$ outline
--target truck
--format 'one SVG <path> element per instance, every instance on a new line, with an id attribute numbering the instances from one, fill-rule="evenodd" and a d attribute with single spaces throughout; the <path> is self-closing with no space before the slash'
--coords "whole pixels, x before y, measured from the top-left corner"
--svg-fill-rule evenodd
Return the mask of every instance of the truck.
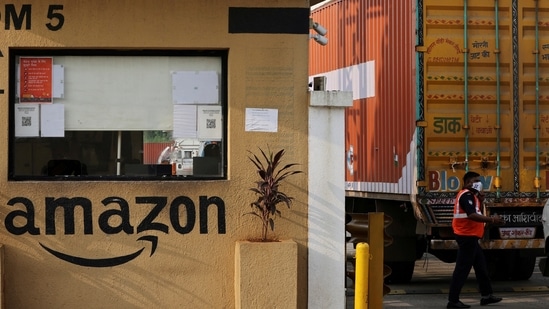
<path id="1" fill-rule="evenodd" d="M 314 90 L 353 91 L 353 106 L 346 109 L 345 130 L 346 190 L 345 207 L 350 222 L 357 213 L 382 212 L 391 218 L 385 232 L 392 239 L 384 252 L 385 263 L 393 270 L 387 282 L 408 282 L 412 277 L 416 260 L 430 254 L 445 262 L 455 262 L 457 247 L 451 226 L 455 196 L 463 186 L 463 175 L 470 170 L 480 174 L 486 197 L 483 206 L 485 214 L 502 216 L 506 222 L 501 226 L 487 224 L 480 244 L 484 249 L 492 280 L 522 280 L 530 278 L 540 257 L 540 270 L 549 276 L 546 257 L 549 211 L 545 205 L 549 195 L 549 2 L 533 0 L 417 0 L 413 1 L 371 0 L 331 0 L 312 7 L 311 20 L 325 27 L 328 44 L 322 47 L 311 40 L 309 74 Z"/>

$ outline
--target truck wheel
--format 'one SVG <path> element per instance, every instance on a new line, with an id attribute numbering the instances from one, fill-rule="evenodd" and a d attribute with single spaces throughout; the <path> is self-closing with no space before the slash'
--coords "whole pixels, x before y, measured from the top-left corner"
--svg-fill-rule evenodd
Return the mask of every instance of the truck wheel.
<path id="1" fill-rule="evenodd" d="M 509 280 L 513 272 L 515 267 L 516 253 L 514 250 L 494 250 L 490 251 L 485 251 L 485 256 L 489 275 L 492 280 Z"/>
<path id="2" fill-rule="evenodd" d="M 517 251 L 516 263 L 515 261 L 514 269 L 511 276 L 511 280 L 528 280 L 532 276 L 535 266 L 536 260 L 536 256 L 528 256 L 520 257 Z"/>
<path id="3" fill-rule="evenodd" d="M 496 250 L 485 252 L 490 278 L 493 280 L 527 280 L 532 276 L 535 266 L 536 260 L 536 256 L 520 256 L 520 252 L 517 250 Z"/>
<path id="4" fill-rule="evenodd" d="M 392 271 L 390 275 L 385 278 L 385 284 L 396 284 L 409 283 L 412 278 L 415 265 L 415 261 L 404 261 L 402 262 L 387 262 L 386 265 L 390 267 Z"/>
<path id="5" fill-rule="evenodd" d="M 548 277 L 549 275 L 549 268 L 548 263 L 549 263 L 548 259 L 549 257 L 545 256 L 540 258 L 539 263 L 538 265 L 541 273 L 544 277 Z M 548 245 L 547 247 L 549 247 Z"/>

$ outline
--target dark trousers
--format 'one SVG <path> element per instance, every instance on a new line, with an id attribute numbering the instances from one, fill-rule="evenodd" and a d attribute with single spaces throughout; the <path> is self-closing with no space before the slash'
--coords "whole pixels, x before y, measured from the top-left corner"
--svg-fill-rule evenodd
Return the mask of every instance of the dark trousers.
<path id="1" fill-rule="evenodd" d="M 479 244 L 479 238 L 472 236 L 460 236 L 456 235 L 456 240 L 458 244 L 458 249 L 457 258 L 449 290 L 449 295 L 448 300 L 451 302 L 455 302 L 459 301 L 459 297 L 461 290 L 465 283 L 472 267 L 474 269 L 479 290 L 482 296 L 490 295 L 493 292 L 488 273 L 485 257 L 482 249 Z"/>

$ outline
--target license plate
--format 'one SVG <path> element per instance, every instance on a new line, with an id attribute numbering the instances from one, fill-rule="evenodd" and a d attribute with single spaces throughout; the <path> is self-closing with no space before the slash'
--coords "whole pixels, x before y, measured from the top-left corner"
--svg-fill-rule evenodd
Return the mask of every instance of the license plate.
<path id="1" fill-rule="evenodd" d="M 503 239 L 530 239 L 535 237 L 536 227 L 500 227 L 499 230 L 500 238 Z"/>

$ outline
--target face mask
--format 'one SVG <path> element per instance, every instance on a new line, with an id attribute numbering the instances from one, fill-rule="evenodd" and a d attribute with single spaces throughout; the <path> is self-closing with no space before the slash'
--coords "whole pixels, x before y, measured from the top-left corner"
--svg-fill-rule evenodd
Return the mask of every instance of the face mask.
<path id="1" fill-rule="evenodd" d="M 480 192 L 484 189 L 483 188 L 482 182 L 478 181 L 480 182 L 475 182 L 472 184 L 472 188 L 475 189 Z"/>

